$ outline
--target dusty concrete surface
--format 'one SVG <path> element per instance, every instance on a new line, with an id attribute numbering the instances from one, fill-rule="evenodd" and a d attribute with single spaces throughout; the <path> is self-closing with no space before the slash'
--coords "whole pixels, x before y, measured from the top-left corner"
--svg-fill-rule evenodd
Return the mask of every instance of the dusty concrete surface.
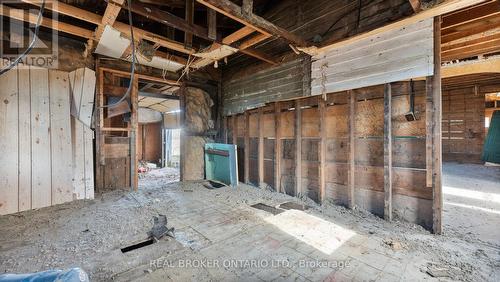
<path id="1" fill-rule="evenodd" d="M 500 167 L 492 167 L 476 164 L 443 163 L 443 183 L 444 205 L 443 216 L 444 232 L 461 238 L 470 242 L 479 241 L 485 244 L 490 244 L 497 247 L 500 246 Z"/>
<path id="2" fill-rule="evenodd" d="M 321 206 L 284 195 L 242 185 L 236 188 L 205 189 L 200 183 L 168 183 L 162 178 L 149 177 L 141 180 L 139 192 L 115 191 L 96 196 L 96 200 L 79 201 L 62 205 L 0 217 L 0 272 L 28 272 L 54 268 L 64 268 L 79 266 L 88 271 L 93 281 L 240 281 L 404 281 L 437 280 L 429 272 L 443 280 L 482 281 L 500 281 L 500 243 L 485 243 L 451 233 L 440 236 L 431 235 L 421 227 L 401 222 L 390 223 L 372 215 L 327 204 Z M 175 239 L 163 239 L 159 242 L 124 254 L 119 249 L 144 238 L 152 226 L 152 217 L 160 213 L 167 215 L 169 226 L 175 227 Z M 275 215 L 249 206 L 261 202 L 273 207 L 287 201 L 293 201 L 312 206 L 306 211 L 288 210 Z"/>

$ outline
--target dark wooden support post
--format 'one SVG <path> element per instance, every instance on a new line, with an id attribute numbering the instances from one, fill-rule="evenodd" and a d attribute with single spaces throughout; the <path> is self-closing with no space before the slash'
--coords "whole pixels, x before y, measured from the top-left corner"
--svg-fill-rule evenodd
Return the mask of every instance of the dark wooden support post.
<path id="1" fill-rule="evenodd" d="M 249 149 L 250 145 L 250 136 L 249 127 L 250 123 L 249 118 L 249 113 L 246 111 L 244 114 L 245 129 L 244 138 L 244 180 L 246 184 L 250 183 L 249 176 L 249 159 L 250 153 Z"/>
<path id="2" fill-rule="evenodd" d="M 302 170 L 302 161 L 301 157 L 302 149 L 301 143 L 302 139 L 302 127 L 301 100 L 299 99 L 295 101 L 295 160 L 295 172 L 296 176 L 295 185 L 295 197 L 302 193 L 302 178 L 301 174 Z"/>
<path id="3" fill-rule="evenodd" d="M 242 14 L 249 16 L 249 15 L 253 14 L 253 0 L 243 0 L 242 3 Z"/>
<path id="4" fill-rule="evenodd" d="M 238 133 L 237 126 L 238 128 L 237 121 L 237 115 L 234 115 L 230 118 L 232 118 L 232 144 L 235 145 L 237 144 L 237 131 Z"/>
<path id="5" fill-rule="evenodd" d="M 281 111 L 280 104 L 279 102 L 275 102 L 275 145 L 274 149 L 275 157 L 274 155 L 275 160 L 274 165 L 275 181 L 274 185 L 277 192 L 283 192 L 281 188 Z"/>
<path id="6" fill-rule="evenodd" d="M 392 221 L 392 119 L 391 121 L 392 113 L 392 93 L 391 84 L 387 83 L 389 84 L 385 84 L 384 91 L 384 196 L 384 219 Z"/>
<path id="7" fill-rule="evenodd" d="M 181 86 L 179 93 L 180 93 L 180 97 L 179 102 L 181 111 L 179 116 L 180 120 L 180 125 L 182 130 L 180 132 L 180 177 L 181 181 L 184 181 L 185 165 L 185 141 L 187 133 L 186 132 L 187 127 L 186 126 L 185 122 L 186 102 L 186 95 L 187 93 L 185 84 L 184 82 Z"/>
<path id="8" fill-rule="evenodd" d="M 354 191 L 355 183 L 355 113 L 355 107 L 356 103 L 355 94 L 353 90 L 348 90 L 349 100 L 349 162 L 348 185 L 348 199 L 350 208 L 354 208 L 355 204 L 355 198 L 354 200 L 355 195 Z"/>
<path id="9" fill-rule="evenodd" d="M 208 38 L 212 40 L 216 40 L 217 38 L 216 19 L 216 11 L 212 9 L 207 9 L 207 14 L 208 32 Z"/>
<path id="10" fill-rule="evenodd" d="M 139 76 L 135 75 L 133 81 L 131 81 L 132 85 L 130 96 L 132 108 L 131 106 L 131 116 L 130 120 L 131 125 L 130 138 L 130 148 L 131 162 L 130 160 L 131 168 L 131 173 L 130 173 L 132 181 L 131 180 L 131 185 L 136 192 L 138 189 L 138 156 L 137 151 L 139 139 L 138 141 L 138 115 L 137 117 L 138 111 L 138 77 Z"/>
<path id="11" fill-rule="evenodd" d="M 264 146 L 263 125 L 263 112 L 264 108 L 262 107 L 261 106 L 258 110 L 258 170 L 259 186 L 260 188 L 264 188 Z"/>
<path id="12" fill-rule="evenodd" d="M 318 97 L 318 103 L 320 123 L 320 139 L 319 162 L 319 202 L 323 202 L 325 197 L 326 173 L 326 125 L 325 118 L 326 106 L 326 102 L 324 98 L 327 98 L 322 95 Z"/>
<path id="13" fill-rule="evenodd" d="M 96 64 L 98 89 L 97 94 L 95 98 L 95 105 L 97 106 L 95 110 L 95 119 L 96 123 L 95 138 L 95 150 L 96 154 L 95 161 L 95 183 L 96 191 L 101 191 L 104 187 L 104 180 L 102 168 L 104 164 L 104 135 L 102 129 L 104 126 L 104 111 L 102 107 L 104 102 L 103 103 L 104 87 L 104 73 L 102 69 L 98 65 L 98 61 Z"/>
<path id="14" fill-rule="evenodd" d="M 222 120 L 223 124 L 222 135 L 221 137 L 224 143 L 228 144 L 229 143 L 228 136 L 228 118 L 230 117 L 225 116 Z"/>
<path id="15" fill-rule="evenodd" d="M 434 74 L 432 78 L 432 92 L 428 93 L 428 100 L 432 98 L 432 117 L 431 121 L 432 135 L 432 176 L 433 198 L 433 232 L 436 234 L 442 234 L 442 208 L 443 204 L 442 191 L 442 118 L 441 65 L 441 17 L 434 17 Z"/>
<path id="16" fill-rule="evenodd" d="M 186 22 L 190 25 L 193 25 L 194 19 L 194 4 L 195 0 L 186 0 L 185 11 L 185 18 Z M 185 39 L 184 43 L 186 48 L 192 48 L 192 44 L 193 34 L 189 32 L 185 32 Z"/>

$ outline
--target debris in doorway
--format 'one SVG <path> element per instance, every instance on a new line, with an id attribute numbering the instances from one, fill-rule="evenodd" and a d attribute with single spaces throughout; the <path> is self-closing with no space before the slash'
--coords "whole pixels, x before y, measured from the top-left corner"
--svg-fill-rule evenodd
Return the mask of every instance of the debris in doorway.
<path id="1" fill-rule="evenodd" d="M 261 203 L 256 203 L 258 204 L 251 205 L 251 207 L 265 211 L 273 214 L 274 215 L 280 214 L 281 213 L 285 211 L 281 209 L 278 209 L 274 207 Z"/>
<path id="2" fill-rule="evenodd" d="M 121 247 L 121 252 L 124 253 L 126 253 L 143 247 L 151 245 L 155 242 L 154 241 L 153 239 L 147 239 L 147 240 L 139 242 L 129 246 L 122 248 Z"/>
<path id="3" fill-rule="evenodd" d="M 167 219 L 165 215 L 163 215 L 159 214 L 158 216 L 154 216 L 154 222 L 152 230 L 149 233 L 150 237 L 154 238 L 157 241 L 166 235 L 175 238 L 174 235 L 174 228 L 168 228 L 167 225 Z"/>
<path id="4" fill-rule="evenodd" d="M 145 173 L 157 168 L 157 166 L 156 164 L 143 161 L 140 161 L 138 167 L 138 172 L 141 173 Z"/>
<path id="5" fill-rule="evenodd" d="M 404 249 L 406 249 L 406 246 L 402 243 L 398 241 L 391 239 L 386 239 L 385 241 L 384 239 L 384 244 L 385 244 L 390 247 L 394 250 L 396 251 Z"/>
<path id="6" fill-rule="evenodd" d="M 282 209 L 289 210 L 291 209 L 304 211 L 305 210 L 309 209 L 309 206 L 301 204 L 300 204 L 293 202 L 287 202 L 280 204 L 278 207 Z"/>
<path id="7" fill-rule="evenodd" d="M 208 189 L 214 189 L 223 187 L 227 186 L 227 185 L 221 182 L 216 181 L 212 180 L 210 180 L 208 181 L 203 183 L 203 186 L 207 188 Z"/>
<path id="8" fill-rule="evenodd" d="M 441 266 L 435 264 L 429 263 L 427 266 L 427 268 L 426 273 L 431 276 L 435 278 L 450 277 L 451 277 L 451 273 L 449 273 L 453 270 L 447 267 Z"/>

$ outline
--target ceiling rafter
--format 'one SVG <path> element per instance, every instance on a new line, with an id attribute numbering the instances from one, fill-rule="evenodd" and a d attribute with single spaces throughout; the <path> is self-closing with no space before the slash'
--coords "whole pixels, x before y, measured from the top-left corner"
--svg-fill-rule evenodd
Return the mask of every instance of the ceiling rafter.
<path id="1" fill-rule="evenodd" d="M 57 4 L 48 6 L 45 8 L 53 10 L 61 14 L 82 20 L 99 26 L 102 25 L 103 17 L 83 9 L 55 0 L 52 1 Z M 183 44 L 169 39 L 163 36 L 135 27 L 133 27 L 135 37 L 138 39 L 143 39 L 159 45 L 168 49 L 187 54 L 191 54 L 195 52 L 195 50 L 185 48 Z M 113 27 L 122 33 L 130 37 L 130 25 L 121 22 L 115 21 Z M 38 1 L 30 0 L 22 0 L 23 2 L 39 6 Z M 176 56 L 180 61 L 185 60 L 184 58 Z M 94 36 L 90 37 L 95 40 Z M 93 34 L 95 32 L 89 31 Z M 79 37 L 88 38 L 84 36 Z"/>
<path id="2" fill-rule="evenodd" d="M 261 17 L 252 13 L 244 13 L 242 8 L 229 0 L 198 0 L 196 1 L 232 19 L 252 28 L 261 33 L 271 36 L 275 36 L 283 38 L 289 42 L 300 47 L 307 47 L 308 43 L 303 38 L 275 25 Z"/>

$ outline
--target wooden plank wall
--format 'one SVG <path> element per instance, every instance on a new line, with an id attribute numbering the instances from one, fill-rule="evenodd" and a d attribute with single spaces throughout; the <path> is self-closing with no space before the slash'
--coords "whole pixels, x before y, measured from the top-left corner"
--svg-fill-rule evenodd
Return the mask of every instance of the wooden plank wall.
<path id="1" fill-rule="evenodd" d="M 327 94 L 324 103 L 322 96 L 309 97 L 298 100 L 273 103 L 259 109 L 227 117 L 228 142 L 231 142 L 235 129 L 233 121 L 242 120 L 248 115 L 248 127 L 241 126 L 236 127 L 236 134 L 244 143 L 250 144 L 248 160 L 244 160 L 249 176 L 248 183 L 258 186 L 255 179 L 258 175 L 259 168 L 258 135 L 258 114 L 263 112 L 264 158 L 264 182 L 275 190 L 291 195 L 303 194 L 318 202 L 327 201 L 350 207 L 349 168 L 354 167 L 352 191 L 354 205 L 384 217 L 384 85 L 380 85 L 348 91 Z M 392 208 L 395 216 L 420 224 L 428 228 L 432 227 L 432 188 L 426 187 L 426 124 L 425 81 L 414 82 L 416 121 L 409 122 L 404 118 L 409 109 L 409 82 L 397 82 L 391 84 L 391 124 L 392 146 L 391 174 L 392 184 Z M 267 172 L 271 173 L 270 157 L 271 145 L 264 140 L 276 140 L 277 131 L 281 156 L 273 161 L 273 167 L 279 167 L 280 171 L 274 178 L 266 177 Z M 277 115 L 279 118 L 279 132 L 275 128 Z M 351 94 L 354 99 L 351 110 L 350 100 Z M 276 177 L 281 186 L 276 189 Z M 301 168 L 297 174 L 297 164 Z M 245 133 L 246 128 L 249 132 L 248 137 Z M 299 150 L 295 145 L 300 142 Z M 298 124 L 296 117 L 301 117 Z M 296 153 L 300 153 L 299 160 Z"/>
<path id="2" fill-rule="evenodd" d="M 85 156 L 80 159 L 73 159 L 74 145 L 76 141 L 73 136 L 70 111 L 70 94 L 69 77 L 67 72 L 30 67 L 22 67 L 11 70 L 0 77 L 0 98 L 1 102 L 0 133 L 0 164 L 2 172 L 0 176 L 0 215 L 49 206 L 82 198 L 93 198 L 93 165 L 85 167 Z M 79 186 L 72 183 L 75 163 L 72 161 L 78 161 L 77 165 L 84 166 L 82 180 L 86 181 L 83 195 L 76 191 Z M 92 149 L 92 139 L 83 139 L 85 147 Z M 86 133 L 90 136 L 91 131 Z"/>
<path id="3" fill-rule="evenodd" d="M 455 89 L 443 90 L 443 97 L 442 101 L 443 105 L 442 136 L 443 140 L 443 161 L 452 161 L 468 163 L 482 163 L 481 158 L 485 136 L 485 94 L 479 91 L 478 87 L 472 86 Z"/>
<path id="4" fill-rule="evenodd" d="M 311 65 L 309 56 L 301 56 L 300 58 L 287 62 L 282 63 L 278 66 L 233 76 L 230 72 L 224 73 L 223 82 L 223 91 L 224 115 L 231 115 L 244 112 L 245 110 L 260 107 L 269 102 L 301 97 L 310 95 L 310 90 L 309 86 L 310 80 L 310 67 Z"/>
<path id="5" fill-rule="evenodd" d="M 312 57 L 311 78 L 311 95 L 316 95 L 341 91 L 418 77 L 433 75 L 433 19 L 430 18 L 396 30 L 392 30 L 354 42 Z"/>
<path id="6" fill-rule="evenodd" d="M 161 164 L 162 152 L 162 134 L 161 121 L 156 123 L 139 123 L 138 130 L 138 147 L 137 149 L 138 159 L 144 161 L 152 162 L 157 164 Z"/>

